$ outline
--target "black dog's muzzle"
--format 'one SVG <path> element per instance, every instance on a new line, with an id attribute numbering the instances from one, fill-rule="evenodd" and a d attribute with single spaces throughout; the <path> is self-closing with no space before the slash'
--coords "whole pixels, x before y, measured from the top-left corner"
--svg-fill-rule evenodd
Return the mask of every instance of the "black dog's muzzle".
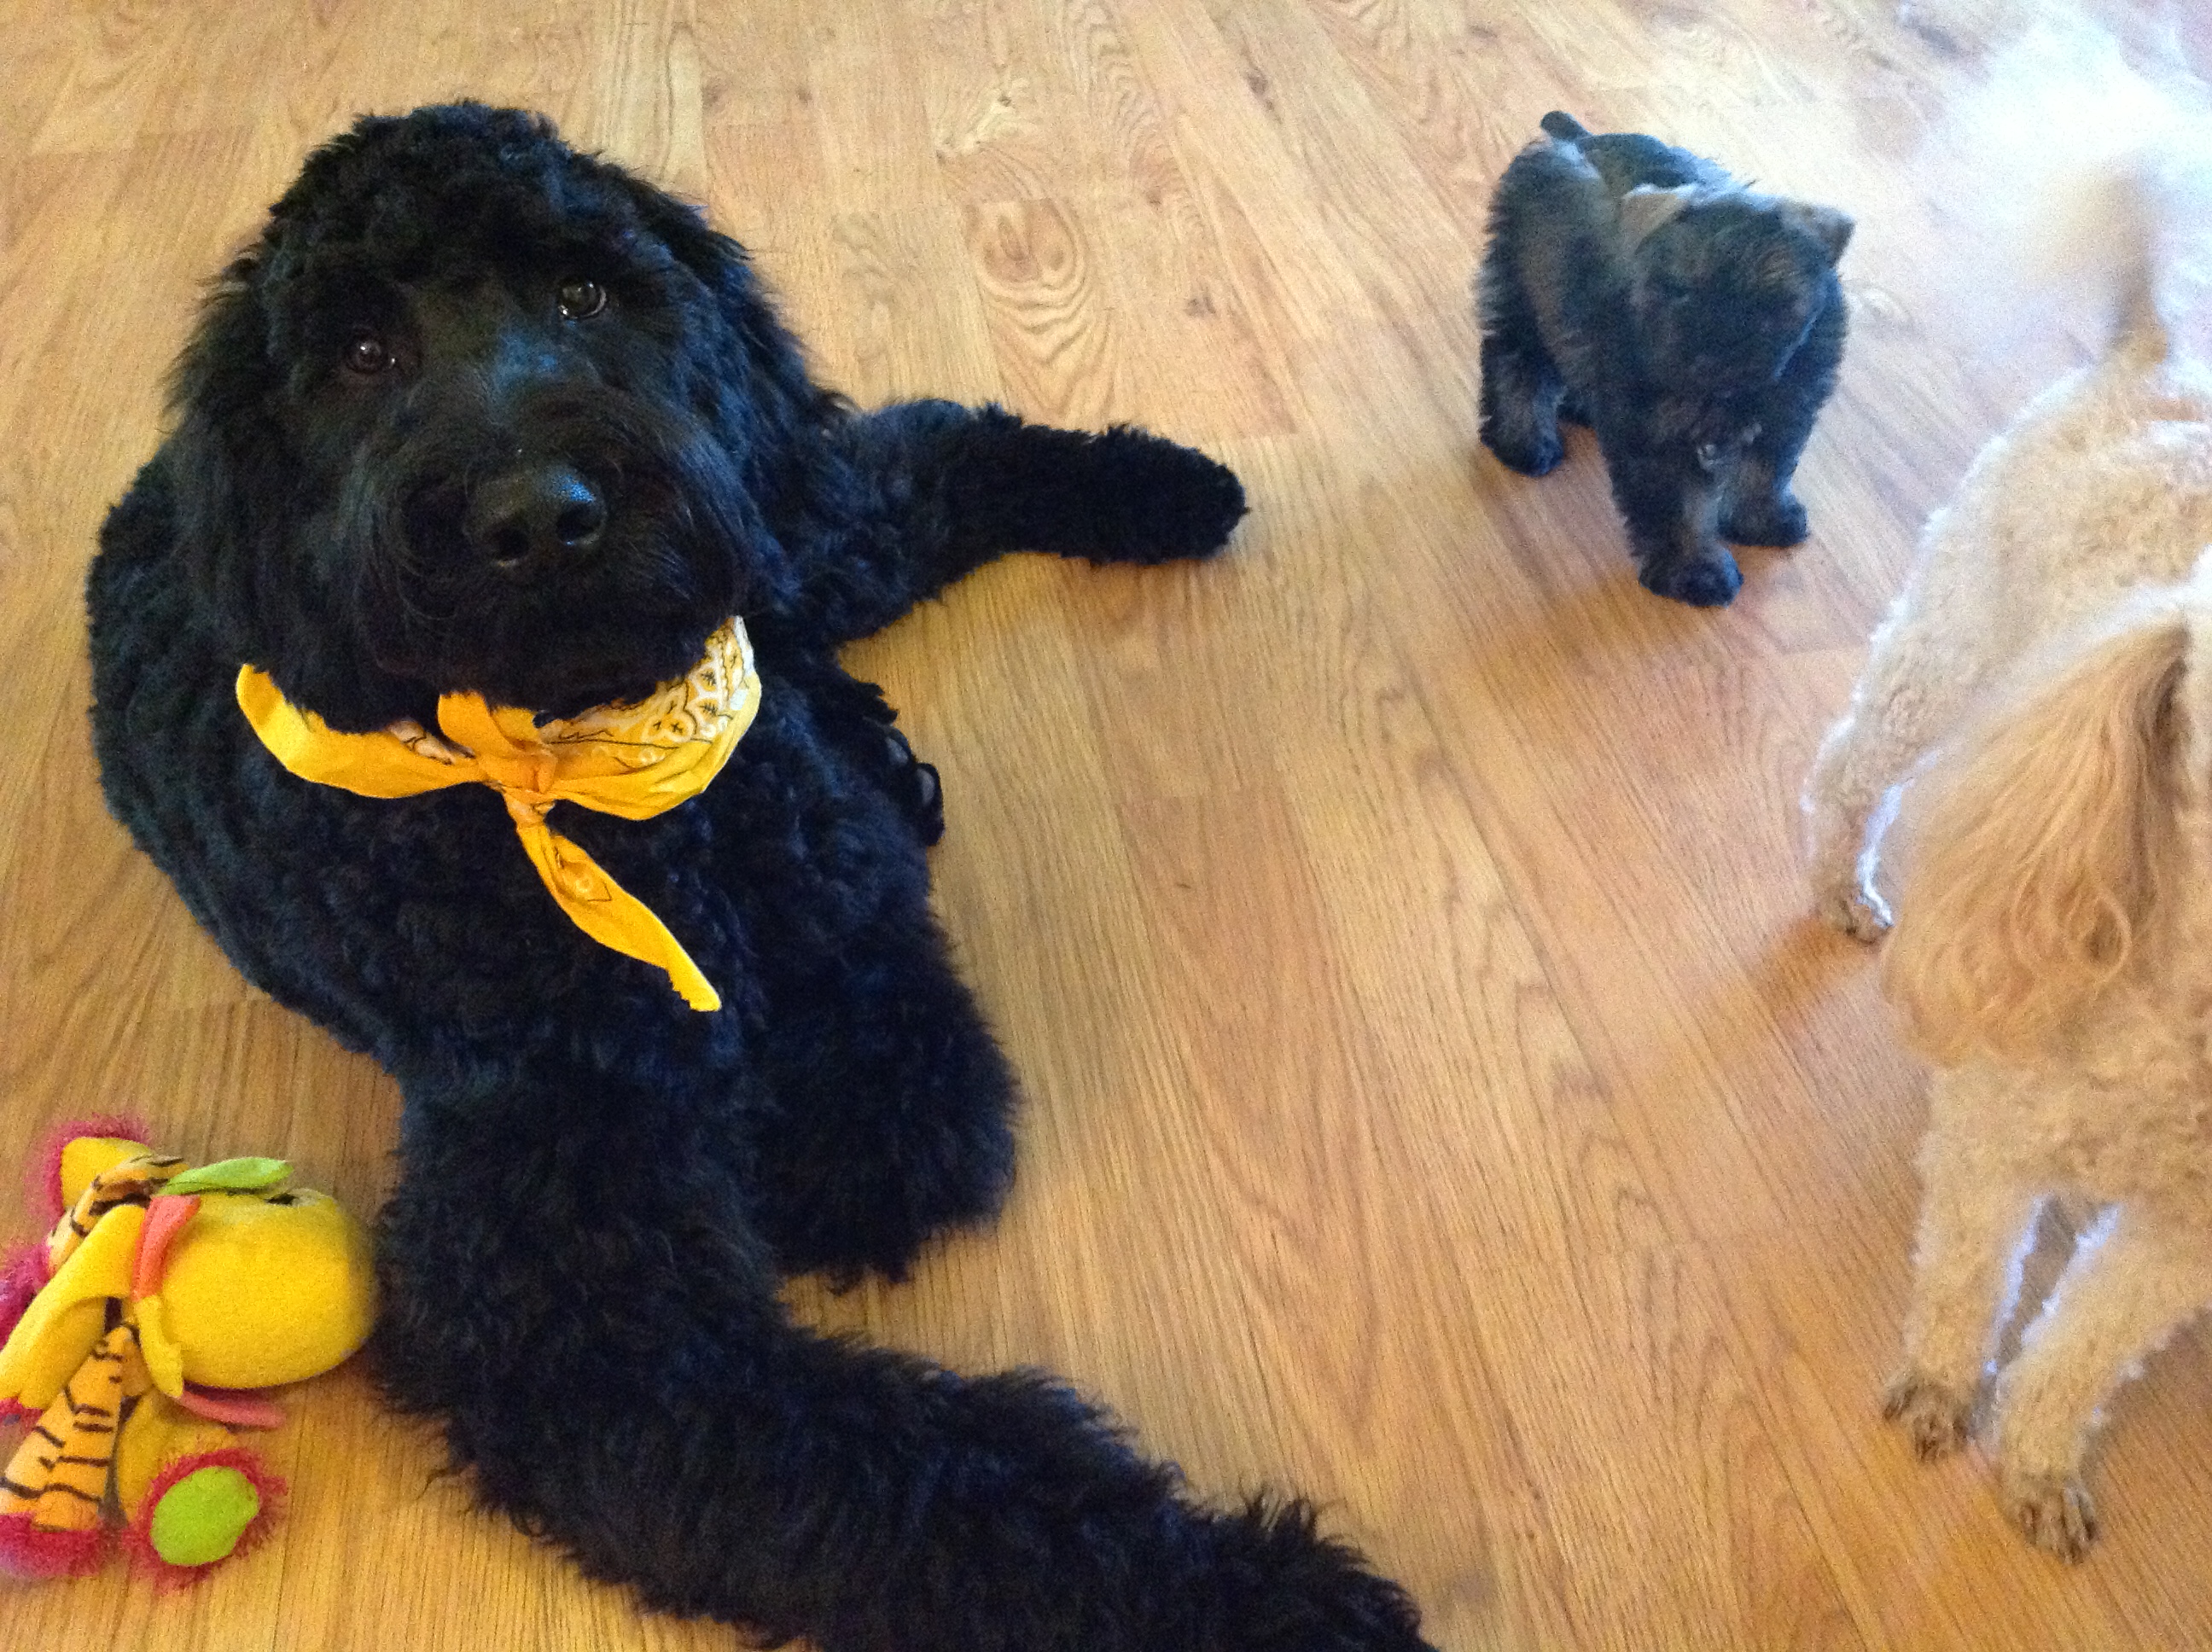
<path id="1" fill-rule="evenodd" d="M 525 576 L 587 555 L 599 545 L 608 524 L 608 505 L 600 490 L 569 465 L 557 461 L 522 465 L 494 476 L 471 489 L 461 520 L 462 535 L 471 549 L 503 572 Z"/>

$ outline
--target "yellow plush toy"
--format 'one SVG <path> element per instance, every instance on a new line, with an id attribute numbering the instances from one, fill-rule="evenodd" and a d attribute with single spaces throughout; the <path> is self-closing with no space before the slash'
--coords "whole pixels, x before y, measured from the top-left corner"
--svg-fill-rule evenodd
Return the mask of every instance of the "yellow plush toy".
<path id="1" fill-rule="evenodd" d="M 99 1120 L 66 1131 L 39 1175 L 40 1196 L 58 1216 L 47 1240 L 19 1254 L 0 1278 L 0 1413 L 34 1420 L 0 1478 L 0 1568 L 42 1577 L 92 1570 L 105 1557 L 110 1483 L 131 1553 L 170 1582 L 187 1581 L 251 1546 L 267 1531 L 282 1485 L 238 1440 L 238 1429 L 275 1427 L 283 1412 L 257 1390 L 316 1376 L 340 1364 L 366 1339 L 374 1315 L 373 1272 L 367 1235 L 328 1194 L 288 1189 L 289 1167 L 275 1159 L 238 1158 L 194 1169 L 149 1148 L 128 1121 Z"/>

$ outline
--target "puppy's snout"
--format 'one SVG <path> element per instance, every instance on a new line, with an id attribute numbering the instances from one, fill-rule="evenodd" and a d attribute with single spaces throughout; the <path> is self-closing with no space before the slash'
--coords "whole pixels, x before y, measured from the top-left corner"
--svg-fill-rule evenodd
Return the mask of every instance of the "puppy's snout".
<path id="1" fill-rule="evenodd" d="M 608 520 L 605 501 L 586 479 L 567 465 L 547 463 L 510 471 L 482 483 L 471 493 L 462 525 L 468 544 L 498 567 L 514 570 L 550 563 L 591 550 L 598 543 Z"/>

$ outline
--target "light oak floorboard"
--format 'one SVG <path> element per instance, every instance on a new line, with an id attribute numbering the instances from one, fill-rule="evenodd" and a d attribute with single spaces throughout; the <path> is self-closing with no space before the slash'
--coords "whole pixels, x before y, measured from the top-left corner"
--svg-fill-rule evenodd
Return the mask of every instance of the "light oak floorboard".
<path id="1" fill-rule="evenodd" d="M 790 1288 L 800 1315 L 975 1368 L 1043 1364 L 1107 1402 L 1211 1497 L 1295 1485 L 1419 1597 L 1442 1648 L 2108 1648 L 2212 1644 L 2212 1361 L 2186 1334 L 2120 1400 L 2096 1478 L 2107 1535 L 2087 1566 L 2062 1569 L 2008 1531 L 1979 1455 L 1923 1470 L 1876 1417 L 1907 1284 L 1921 1076 L 1895 1046 L 1860 951 L 1808 922 L 1796 868 L 1796 787 L 1926 514 L 1983 440 L 2087 335 L 1996 339 L 1944 271 L 1978 255 L 1913 157 L 2009 21 L 2003 1 L 1746 0 L 1656 7 L 1625 0 L 717 0 L 573 3 L 0 0 L 0 683 L 13 758 L 0 768 L 0 1165 L 75 1113 L 138 1109 L 183 1153 L 280 1152 L 367 1212 L 388 1187 L 397 1098 L 381 1073 L 244 986 L 101 808 L 87 736 L 80 586 L 99 519 L 159 436 L 161 377 L 211 275 L 314 143 L 357 112 L 465 94 L 525 104 L 695 199 L 752 248 L 825 378 L 861 402 L 939 393 L 1086 425 L 1131 420 L 1213 448 L 1240 468 L 1255 507 L 1228 558 L 1206 568 L 1103 571 L 1015 558 L 850 653 L 890 693 L 950 799 L 937 896 L 963 964 L 1026 1082 L 1023 1171 L 1004 1220 L 939 1248 L 902 1287 Z M 1475 331 L 1467 295 L 1491 182 L 1553 106 L 1601 128 L 1650 129 L 1855 215 L 1850 355 L 1801 476 L 1814 537 L 1794 553 L 1753 552 L 1734 608 L 1696 614 L 1638 590 L 1588 438 L 1542 483 L 1506 474 L 1474 442 Z M 0 1644 L 11 1651 L 720 1648 L 727 1631 L 650 1618 L 470 1505 L 424 1430 L 386 1416 L 356 1370 L 299 1388 L 269 1452 L 293 1487 L 284 1526 L 262 1553 L 178 1597 L 122 1576 L 0 1588 Z M 2202 67 L 2212 28 L 2183 9 L 2175 29 Z M 2116 26 L 2147 41 L 2161 20 L 2115 3 Z M 0 1233 L 28 1231 L 10 1181 Z"/>

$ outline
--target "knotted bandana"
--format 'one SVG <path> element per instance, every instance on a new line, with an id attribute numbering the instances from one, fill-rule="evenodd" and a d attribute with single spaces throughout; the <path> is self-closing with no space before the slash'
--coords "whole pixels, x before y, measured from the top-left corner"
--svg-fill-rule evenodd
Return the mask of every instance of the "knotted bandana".
<path id="1" fill-rule="evenodd" d="M 409 719 L 366 735 L 333 731 L 316 714 L 289 704 L 264 671 L 242 667 L 235 687 L 238 701 L 257 735 L 287 770 L 303 779 L 378 798 L 398 798 L 473 781 L 499 791 L 541 880 L 570 920 L 598 943 L 665 969 L 678 993 L 696 1011 L 716 1011 L 720 998 L 656 915 L 614 882 L 580 847 L 548 828 L 545 817 L 557 800 L 638 821 L 658 815 L 703 790 L 722 767 L 757 710 L 761 689 L 744 626 L 734 616 L 709 639 L 704 659 L 691 672 L 635 703 L 598 708 L 572 718 L 538 724 L 527 709 L 490 706 L 476 693 L 445 695 L 436 708 L 442 739 Z"/>

